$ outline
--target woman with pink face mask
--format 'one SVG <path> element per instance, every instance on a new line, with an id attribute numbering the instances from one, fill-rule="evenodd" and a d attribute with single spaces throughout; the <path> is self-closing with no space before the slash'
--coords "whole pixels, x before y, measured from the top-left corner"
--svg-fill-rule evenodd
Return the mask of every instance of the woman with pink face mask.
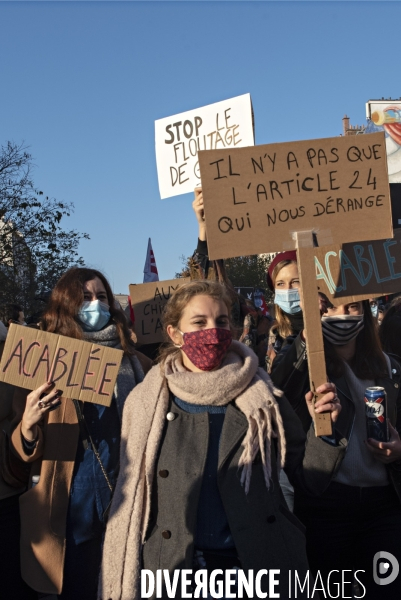
<path id="1" fill-rule="evenodd" d="M 232 339 L 230 317 L 231 302 L 223 286 L 216 282 L 200 281 L 182 285 L 169 300 L 163 317 L 167 342 L 156 365 L 128 397 L 124 411 L 120 459 L 120 471 L 106 533 L 98 598 L 114 600 L 136 600 L 145 597 L 156 597 L 150 582 L 158 569 L 174 585 L 168 596 L 165 585 L 161 585 L 161 597 L 184 598 L 182 569 L 190 569 L 188 591 L 199 583 L 201 575 L 218 569 L 223 574 L 230 572 L 253 570 L 255 578 L 259 570 L 279 569 L 281 574 L 274 591 L 288 598 L 288 574 L 295 569 L 304 578 L 308 569 L 303 531 L 297 519 L 288 511 L 278 483 L 279 468 L 284 464 L 289 477 L 307 491 L 313 488 L 307 463 L 320 453 L 325 442 L 315 437 L 309 440 L 305 450 L 305 437 L 300 422 L 284 397 L 273 385 L 267 373 L 258 366 L 257 356 L 245 345 Z M 326 383 L 320 390 L 324 396 L 316 405 L 316 411 L 329 410 L 335 422 L 340 410 L 334 385 Z M 269 577 L 260 580 L 261 593 L 269 592 Z M 213 597 L 217 592 L 212 579 L 207 591 Z M 304 400 L 312 413 L 311 393 Z"/>

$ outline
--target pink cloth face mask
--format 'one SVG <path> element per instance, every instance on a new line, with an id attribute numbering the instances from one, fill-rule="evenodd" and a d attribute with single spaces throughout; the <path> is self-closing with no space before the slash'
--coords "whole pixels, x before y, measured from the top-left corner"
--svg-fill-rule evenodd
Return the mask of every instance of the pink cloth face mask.
<path id="1" fill-rule="evenodd" d="M 230 330 L 219 328 L 211 328 L 185 333 L 180 332 L 183 336 L 184 343 L 181 347 L 181 349 L 195 366 L 203 371 L 210 371 L 218 367 L 232 342 L 232 335 Z"/>

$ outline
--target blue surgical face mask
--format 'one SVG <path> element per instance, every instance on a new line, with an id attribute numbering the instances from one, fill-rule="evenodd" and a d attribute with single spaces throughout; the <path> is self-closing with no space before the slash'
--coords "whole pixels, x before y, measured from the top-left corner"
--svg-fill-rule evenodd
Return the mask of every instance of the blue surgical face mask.
<path id="1" fill-rule="evenodd" d="M 90 301 L 84 301 L 78 313 L 78 317 L 82 324 L 82 329 L 87 332 L 96 331 L 100 331 L 107 324 L 110 319 L 110 314 L 108 305 L 98 300 L 88 302 Z"/>
<path id="2" fill-rule="evenodd" d="M 372 305 L 371 307 L 371 311 L 374 318 L 377 318 L 378 314 L 378 305 Z"/>
<path id="3" fill-rule="evenodd" d="M 284 290 L 276 289 L 275 294 L 274 303 L 280 307 L 285 313 L 290 314 L 295 314 L 301 312 L 299 291 L 296 287 L 295 289 L 282 289 Z"/>

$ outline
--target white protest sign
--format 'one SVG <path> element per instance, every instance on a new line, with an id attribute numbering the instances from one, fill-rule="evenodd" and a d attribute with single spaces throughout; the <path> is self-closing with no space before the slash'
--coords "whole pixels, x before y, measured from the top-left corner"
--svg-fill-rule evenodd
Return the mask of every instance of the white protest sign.
<path id="1" fill-rule="evenodd" d="M 200 183 L 200 174 L 198 160 L 198 151 L 250 146 L 254 146 L 254 140 L 252 116 L 252 107 L 250 94 L 245 94 L 237 97 L 155 121 L 155 135 L 156 157 L 160 195 L 162 199 L 190 192 Z"/>

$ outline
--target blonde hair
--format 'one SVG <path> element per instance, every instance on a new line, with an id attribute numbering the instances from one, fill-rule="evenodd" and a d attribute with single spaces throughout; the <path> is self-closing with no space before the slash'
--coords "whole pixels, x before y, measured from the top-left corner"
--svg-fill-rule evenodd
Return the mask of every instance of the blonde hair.
<path id="1" fill-rule="evenodd" d="M 292 334 L 293 332 L 290 320 L 287 314 L 277 305 L 275 305 L 275 313 L 277 322 L 272 329 L 274 333 L 278 333 L 282 338 L 284 338 Z M 276 281 L 276 280 L 279 273 L 283 268 L 291 264 L 297 265 L 297 262 L 292 260 L 283 260 L 276 265 L 272 273 L 272 281 L 274 286 Z"/>
<path id="2" fill-rule="evenodd" d="M 167 332 L 167 327 L 170 325 L 177 330 L 184 311 L 189 302 L 197 295 L 204 295 L 212 298 L 217 301 L 222 301 L 226 305 L 231 326 L 231 315 L 232 301 L 225 286 L 218 282 L 207 280 L 200 280 L 198 281 L 192 281 L 181 286 L 175 291 L 168 301 L 165 308 L 162 319 L 163 323 L 163 330 L 165 341 L 159 350 L 158 360 L 162 365 L 171 354 L 178 353 L 179 351 L 170 338 Z"/>

